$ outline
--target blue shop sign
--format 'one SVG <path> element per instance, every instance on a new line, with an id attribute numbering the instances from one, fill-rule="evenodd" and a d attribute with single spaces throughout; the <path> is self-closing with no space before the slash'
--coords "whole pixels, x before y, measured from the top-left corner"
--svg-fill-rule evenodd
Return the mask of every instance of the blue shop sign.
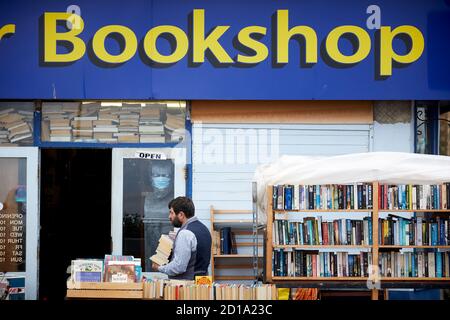
<path id="1" fill-rule="evenodd" d="M 126 2 L 115 0 L 39 1 L 0 2 L 0 99 L 184 99 L 319 100 L 450 99 L 450 0 L 420 1 L 363 1 L 359 0 L 287 1 L 265 0 L 254 1 L 180 0 L 131 0 Z"/>

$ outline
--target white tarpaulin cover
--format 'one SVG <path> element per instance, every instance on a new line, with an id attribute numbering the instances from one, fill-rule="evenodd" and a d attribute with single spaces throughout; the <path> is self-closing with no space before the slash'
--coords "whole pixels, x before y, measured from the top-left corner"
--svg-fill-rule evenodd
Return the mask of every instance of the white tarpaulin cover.
<path id="1" fill-rule="evenodd" d="M 427 155 L 410 153 L 390 152 L 372 152 L 325 157 L 313 156 L 283 156 L 273 163 L 262 165 L 256 169 L 253 181 L 257 181 L 258 217 L 259 223 L 266 223 L 266 215 L 267 197 L 266 190 L 268 185 L 287 184 L 350 184 L 361 182 L 373 182 L 377 181 L 384 184 L 439 184 L 445 182 L 450 182 L 450 157 L 446 156 Z"/>

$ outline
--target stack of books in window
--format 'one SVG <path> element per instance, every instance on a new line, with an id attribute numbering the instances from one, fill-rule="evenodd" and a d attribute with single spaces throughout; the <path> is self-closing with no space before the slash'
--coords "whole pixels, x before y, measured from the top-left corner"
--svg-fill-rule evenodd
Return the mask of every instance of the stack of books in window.
<path id="1" fill-rule="evenodd" d="M 33 145 L 33 140 L 32 136 L 33 128 L 32 124 L 33 122 L 33 111 L 28 111 L 16 110 L 12 108 L 9 108 L 4 110 L 0 110 L 0 145 L 20 144 L 27 145 Z"/>
<path id="2" fill-rule="evenodd" d="M 69 119 L 54 119 L 50 120 L 50 141 L 61 142 L 69 142 L 71 141 L 72 129 Z"/>
<path id="3" fill-rule="evenodd" d="M 170 143 L 171 142 L 181 142 L 184 138 L 184 134 L 183 130 L 185 126 L 184 114 L 180 113 L 175 113 L 167 112 L 165 125 L 166 133 L 168 134 Z"/>
<path id="4" fill-rule="evenodd" d="M 140 142 L 143 143 L 165 143 L 165 135 L 164 128 L 163 124 L 161 120 L 161 110 L 160 105 L 156 105 L 158 106 L 144 107 L 140 110 L 139 126 Z"/>
<path id="5" fill-rule="evenodd" d="M 73 138 L 75 142 L 91 142 L 93 139 L 93 120 L 84 118 L 82 117 L 75 117 L 71 122 L 72 128 Z"/>
<path id="6" fill-rule="evenodd" d="M 118 131 L 112 135 L 117 138 L 117 142 L 128 143 L 139 143 L 139 134 L 138 130 L 140 105 L 125 106 L 126 105 L 122 107 L 122 113 L 118 114 L 118 118 L 111 118 L 114 122 L 118 121 Z"/>
<path id="7" fill-rule="evenodd" d="M 169 141 L 181 141 L 184 135 L 183 130 L 175 130 L 184 128 L 184 113 L 175 114 L 173 111 L 167 112 L 167 104 L 158 104 L 144 105 L 140 103 L 122 103 L 118 105 L 106 105 L 94 102 L 89 102 L 76 105 L 50 104 L 44 105 L 43 110 L 42 141 L 66 142 L 70 141 L 79 142 L 122 143 L 166 143 L 166 136 Z M 169 114 L 165 125 L 162 119 L 166 118 L 165 113 Z"/>
<path id="8" fill-rule="evenodd" d="M 55 103 L 47 106 L 42 111 L 42 117 L 43 123 L 41 127 L 42 133 L 41 139 L 44 141 L 61 142 L 70 142 L 72 139 L 72 125 L 71 120 L 77 115 L 78 111 L 77 104 L 73 104 L 65 105 L 59 103 Z"/>

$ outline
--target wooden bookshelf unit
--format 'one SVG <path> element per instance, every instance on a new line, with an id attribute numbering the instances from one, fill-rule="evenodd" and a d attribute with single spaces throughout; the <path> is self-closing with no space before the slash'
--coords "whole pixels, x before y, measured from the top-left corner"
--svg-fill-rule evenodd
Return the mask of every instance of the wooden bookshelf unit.
<path id="1" fill-rule="evenodd" d="M 213 281 L 222 280 L 234 280 L 238 281 L 245 280 L 255 280 L 254 276 L 249 274 L 253 273 L 253 257 L 252 250 L 254 243 L 252 239 L 253 234 L 252 227 L 253 229 L 252 211 L 248 210 L 217 210 L 212 206 L 210 207 L 211 225 L 211 231 L 213 240 L 212 244 L 211 265 L 211 272 Z M 233 238 L 232 245 L 233 252 L 229 253 L 223 253 L 223 236 L 221 233 L 223 228 L 230 228 Z M 260 250 L 259 259 L 263 259 L 262 247 Z M 237 219 L 243 217 L 245 219 Z M 246 272 L 246 275 L 241 274 Z"/>
<path id="2" fill-rule="evenodd" d="M 425 186 L 398 185 L 398 192 L 405 192 L 399 196 L 406 203 L 385 209 L 386 193 L 380 194 L 389 185 L 382 185 L 377 182 L 360 184 L 368 186 L 367 197 L 373 196 L 367 209 L 358 208 L 359 193 L 354 191 L 356 184 L 349 188 L 345 198 L 350 197 L 352 205 L 344 203 L 346 209 L 330 209 L 330 193 L 333 203 L 331 207 L 335 208 L 336 200 L 334 193 L 339 185 L 326 185 L 318 186 L 317 197 L 324 202 L 316 202 L 316 195 L 305 200 L 301 190 L 298 196 L 307 202 L 313 200 L 313 208 L 317 204 L 325 209 L 297 209 L 298 201 L 292 194 L 302 188 L 308 193 L 308 189 L 302 186 L 282 185 L 267 187 L 267 226 L 265 256 L 265 282 L 270 283 L 296 285 L 300 286 L 317 282 L 318 286 L 326 288 L 328 283 L 351 287 L 357 284 L 372 291 L 372 299 L 378 299 L 378 289 L 403 285 L 410 287 L 433 284 L 437 287 L 450 287 L 449 260 L 450 238 L 449 203 L 442 198 L 450 196 L 445 187 L 450 185 L 436 184 L 431 187 L 431 209 L 413 209 L 419 207 L 419 199 L 411 194 L 417 192 L 417 197 Z M 371 242 L 358 244 L 329 244 L 328 232 L 330 229 L 327 225 L 335 216 L 337 220 L 355 220 L 353 213 L 366 213 L 366 219 L 371 221 L 371 229 L 364 229 L 364 235 L 359 237 L 367 237 L 367 230 L 371 230 Z M 354 273 L 350 276 L 337 276 L 331 266 L 339 268 L 346 263 L 350 264 L 348 259 L 344 264 L 342 256 L 338 259 L 334 256 L 329 260 L 327 254 L 339 256 L 339 252 L 355 252 L 355 250 L 368 252 L 370 269 L 363 270 L 364 264 L 353 268 L 362 274 Z M 299 244 L 299 239 L 309 230 L 313 230 L 314 236 L 308 235 L 308 239 L 320 240 L 320 243 Z M 288 196 L 291 206 L 285 207 L 285 187 L 290 189 Z M 281 189 L 283 198 L 282 203 L 283 209 L 279 209 L 278 194 Z M 333 229 L 333 242 L 337 232 L 339 237 L 342 229 Z M 298 276 L 298 270 L 307 271 L 309 276 Z M 317 229 L 311 229 L 305 219 L 316 220 L 310 223 Z M 325 188 L 324 199 L 320 198 L 321 187 Z M 304 261 L 309 261 L 301 270 L 299 266 Z M 296 243 L 281 244 L 287 239 Z M 392 202 L 400 200 L 391 194 Z M 352 243 L 354 235 L 352 227 L 350 234 Z M 409 217 L 397 216 L 402 213 L 411 215 Z M 416 230 L 423 230 L 424 239 L 422 242 L 422 233 Z M 424 192 L 424 196 L 430 196 L 429 191 Z M 311 264 L 316 271 L 311 274 Z M 308 253 L 310 260 L 303 260 Z M 398 276 L 399 272 L 409 276 Z M 357 263 L 352 258 L 352 266 Z M 344 237 L 347 229 L 343 228 Z M 433 228 L 438 228 L 437 235 Z M 397 186 L 390 183 L 389 187 Z M 382 274 L 387 271 L 390 275 Z M 388 229 L 384 226 L 390 224 Z M 393 242 L 385 244 L 380 242 Z M 296 206 L 292 205 L 297 200 Z M 439 239 L 437 244 L 435 237 Z M 287 269 L 289 274 L 283 271 Z M 322 234 L 317 238 L 318 233 Z"/>

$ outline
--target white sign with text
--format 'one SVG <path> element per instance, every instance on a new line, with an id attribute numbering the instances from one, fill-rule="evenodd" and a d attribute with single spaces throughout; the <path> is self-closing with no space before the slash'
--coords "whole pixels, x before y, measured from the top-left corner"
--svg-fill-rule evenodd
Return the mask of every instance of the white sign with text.
<path id="1" fill-rule="evenodd" d="M 159 152 L 152 152 L 140 151 L 136 151 L 135 154 L 135 158 L 145 159 L 152 160 L 166 160 L 167 158 L 165 153 Z"/>

